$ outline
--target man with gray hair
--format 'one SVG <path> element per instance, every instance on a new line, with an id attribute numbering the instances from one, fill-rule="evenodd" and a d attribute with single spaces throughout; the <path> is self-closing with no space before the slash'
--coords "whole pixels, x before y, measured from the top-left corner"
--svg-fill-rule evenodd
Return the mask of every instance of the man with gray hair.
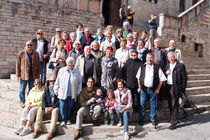
<path id="1" fill-rule="evenodd" d="M 178 122 L 179 116 L 179 99 L 183 93 L 185 93 L 187 82 L 187 75 L 185 65 L 181 63 L 177 60 L 175 58 L 176 54 L 173 52 L 169 52 L 168 54 L 168 58 L 169 64 L 167 64 L 165 73 L 167 76 L 167 82 L 166 89 L 168 97 L 168 104 L 170 111 L 171 116 L 171 120 L 170 122 L 171 124 L 169 128 L 170 129 L 172 130 L 175 129 Z"/>
<path id="2" fill-rule="evenodd" d="M 84 35 L 80 38 L 79 42 L 80 41 L 83 48 L 82 50 L 83 50 L 85 46 L 89 46 L 94 39 L 91 34 L 90 28 L 86 27 L 84 30 Z"/>

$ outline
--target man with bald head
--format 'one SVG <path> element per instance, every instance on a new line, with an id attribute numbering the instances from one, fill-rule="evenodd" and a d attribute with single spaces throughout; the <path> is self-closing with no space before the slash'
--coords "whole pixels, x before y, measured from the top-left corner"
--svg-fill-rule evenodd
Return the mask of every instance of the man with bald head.
<path id="1" fill-rule="evenodd" d="M 27 41 L 26 44 L 25 49 L 20 51 L 18 54 L 16 64 L 16 73 L 18 81 L 20 80 L 20 88 L 19 95 L 20 101 L 20 105 L 23 109 L 25 106 L 25 90 L 28 83 L 29 88 L 28 86 L 29 91 L 31 90 L 34 84 L 34 79 L 36 79 L 40 77 L 41 71 L 39 56 L 39 54 L 35 51 L 33 50 L 34 46 L 33 42 L 31 41 Z"/>
<path id="2" fill-rule="evenodd" d="M 168 58 L 169 64 L 167 64 L 165 73 L 167 76 L 167 82 L 166 89 L 168 97 L 168 105 L 170 110 L 171 118 L 171 124 L 169 128 L 170 129 L 172 130 L 175 129 L 178 122 L 179 116 L 179 99 L 183 93 L 185 93 L 187 81 L 187 75 L 185 65 L 176 60 L 176 54 L 173 52 L 169 52 L 167 56 L 168 56 Z"/>
<path id="3" fill-rule="evenodd" d="M 175 54 L 175 58 L 181 63 L 183 63 L 182 57 L 181 54 L 181 50 L 177 48 L 176 49 L 176 44 L 175 40 L 170 40 L 169 43 L 169 47 L 165 49 L 167 53 L 172 52 L 176 53 Z"/>
<path id="4" fill-rule="evenodd" d="M 80 41 L 83 48 L 82 50 L 83 50 L 85 46 L 89 46 L 90 45 L 93 40 L 94 42 L 94 39 L 91 34 L 90 28 L 85 28 L 84 31 L 84 35 L 80 38 L 79 42 Z"/>
<path id="5" fill-rule="evenodd" d="M 87 85 L 85 84 L 87 80 L 89 77 L 93 77 L 97 83 L 98 79 L 97 78 L 97 70 L 98 72 L 97 65 L 98 67 L 97 59 L 91 54 L 91 50 L 90 46 L 85 46 L 84 50 L 84 54 L 81 55 L 77 58 L 75 66 L 80 71 L 82 78 L 83 85 Z"/>

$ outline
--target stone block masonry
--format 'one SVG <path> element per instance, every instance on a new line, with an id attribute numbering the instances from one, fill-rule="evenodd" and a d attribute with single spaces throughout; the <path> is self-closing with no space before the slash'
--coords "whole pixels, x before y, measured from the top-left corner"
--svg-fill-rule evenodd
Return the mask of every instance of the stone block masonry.
<path id="1" fill-rule="evenodd" d="M 82 9 L 77 9 L 74 1 L 67 3 L 69 4 L 61 3 L 56 1 L 52 4 L 48 3 L 50 1 L 45 1 L 41 0 L 37 1 L 21 0 L 1 0 L 0 3 L 0 61 L 1 59 L 0 66 L 0 78 L 9 78 L 10 73 L 15 73 L 15 69 L 16 59 L 17 55 L 20 50 L 24 49 L 26 41 L 32 39 L 36 37 L 35 32 L 39 29 L 43 29 L 47 35 L 45 37 L 49 42 L 55 34 L 55 28 L 59 27 L 63 30 L 70 32 L 75 31 L 77 22 L 83 23 L 84 27 L 90 27 L 93 32 L 95 32 L 97 28 L 101 27 L 103 24 L 103 18 L 100 14 L 100 12 L 96 13 L 97 12 L 89 12 Z"/>

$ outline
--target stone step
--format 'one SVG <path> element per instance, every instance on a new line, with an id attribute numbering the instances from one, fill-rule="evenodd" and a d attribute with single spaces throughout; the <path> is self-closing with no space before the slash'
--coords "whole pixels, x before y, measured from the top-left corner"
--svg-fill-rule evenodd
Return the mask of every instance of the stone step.
<path id="1" fill-rule="evenodd" d="M 210 65 L 208 64 L 209 65 L 205 64 L 195 64 L 189 65 L 191 64 L 187 65 L 186 64 L 186 69 L 198 69 L 196 68 L 200 69 L 198 68 L 206 69 L 210 69 Z"/>
<path id="2" fill-rule="evenodd" d="M 193 87 L 207 86 L 209 86 L 210 84 L 210 80 L 188 80 L 187 85 L 188 88 Z"/>
<path id="3" fill-rule="evenodd" d="M 19 102 L 17 101 L 13 101 L 2 98 L 0 98 L 0 110 L 3 111 L 12 113 L 19 114 L 20 115 L 22 111 L 22 109 L 19 105 Z"/>
<path id="4" fill-rule="evenodd" d="M 189 96 L 189 100 L 190 98 L 192 100 L 194 104 L 196 104 L 200 103 L 200 104 L 205 102 L 209 102 L 210 104 L 210 93 L 206 93 L 208 94 L 203 94 L 193 95 Z"/>
<path id="5" fill-rule="evenodd" d="M 210 73 L 209 69 L 187 69 L 187 73 L 190 74 L 210 74 Z"/>
<path id="6" fill-rule="evenodd" d="M 201 94 L 210 93 L 210 86 L 204 86 L 200 87 L 196 87 L 188 88 L 186 90 L 186 94 L 189 95 L 194 95 Z"/>
<path id="7" fill-rule="evenodd" d="M 203 80 L 210 79 L 210 74 L 188 74 L 188 80 Z"/>

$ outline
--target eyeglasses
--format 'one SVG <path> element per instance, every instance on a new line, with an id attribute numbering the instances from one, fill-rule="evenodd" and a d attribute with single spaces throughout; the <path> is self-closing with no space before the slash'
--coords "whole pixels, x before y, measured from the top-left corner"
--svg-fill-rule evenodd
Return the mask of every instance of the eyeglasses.
<path id="1" fill-rule="evenodd" d="M 34 45 L 32 44 L 28 44 L 26 45 L 32 47 Z"/>
<path id="2" fill-rule="evenodd" d="M 49 80 L 49 82 L 55 82 L 57 80 Z"/>
<path id="3" fill-rule="evenodd" d="M 39 35 L 43 35 L 43 33 L 36 33 Z"/>
<path id="4" fill-rule="evenodd" d="M 133 56 L 138 56 L 136 55 L 130 55 Z"/>
<path id="5" fill-rule="evenodd" d="M 43 85 L 41 83 L 37 83 L 34 85 Z"/>

